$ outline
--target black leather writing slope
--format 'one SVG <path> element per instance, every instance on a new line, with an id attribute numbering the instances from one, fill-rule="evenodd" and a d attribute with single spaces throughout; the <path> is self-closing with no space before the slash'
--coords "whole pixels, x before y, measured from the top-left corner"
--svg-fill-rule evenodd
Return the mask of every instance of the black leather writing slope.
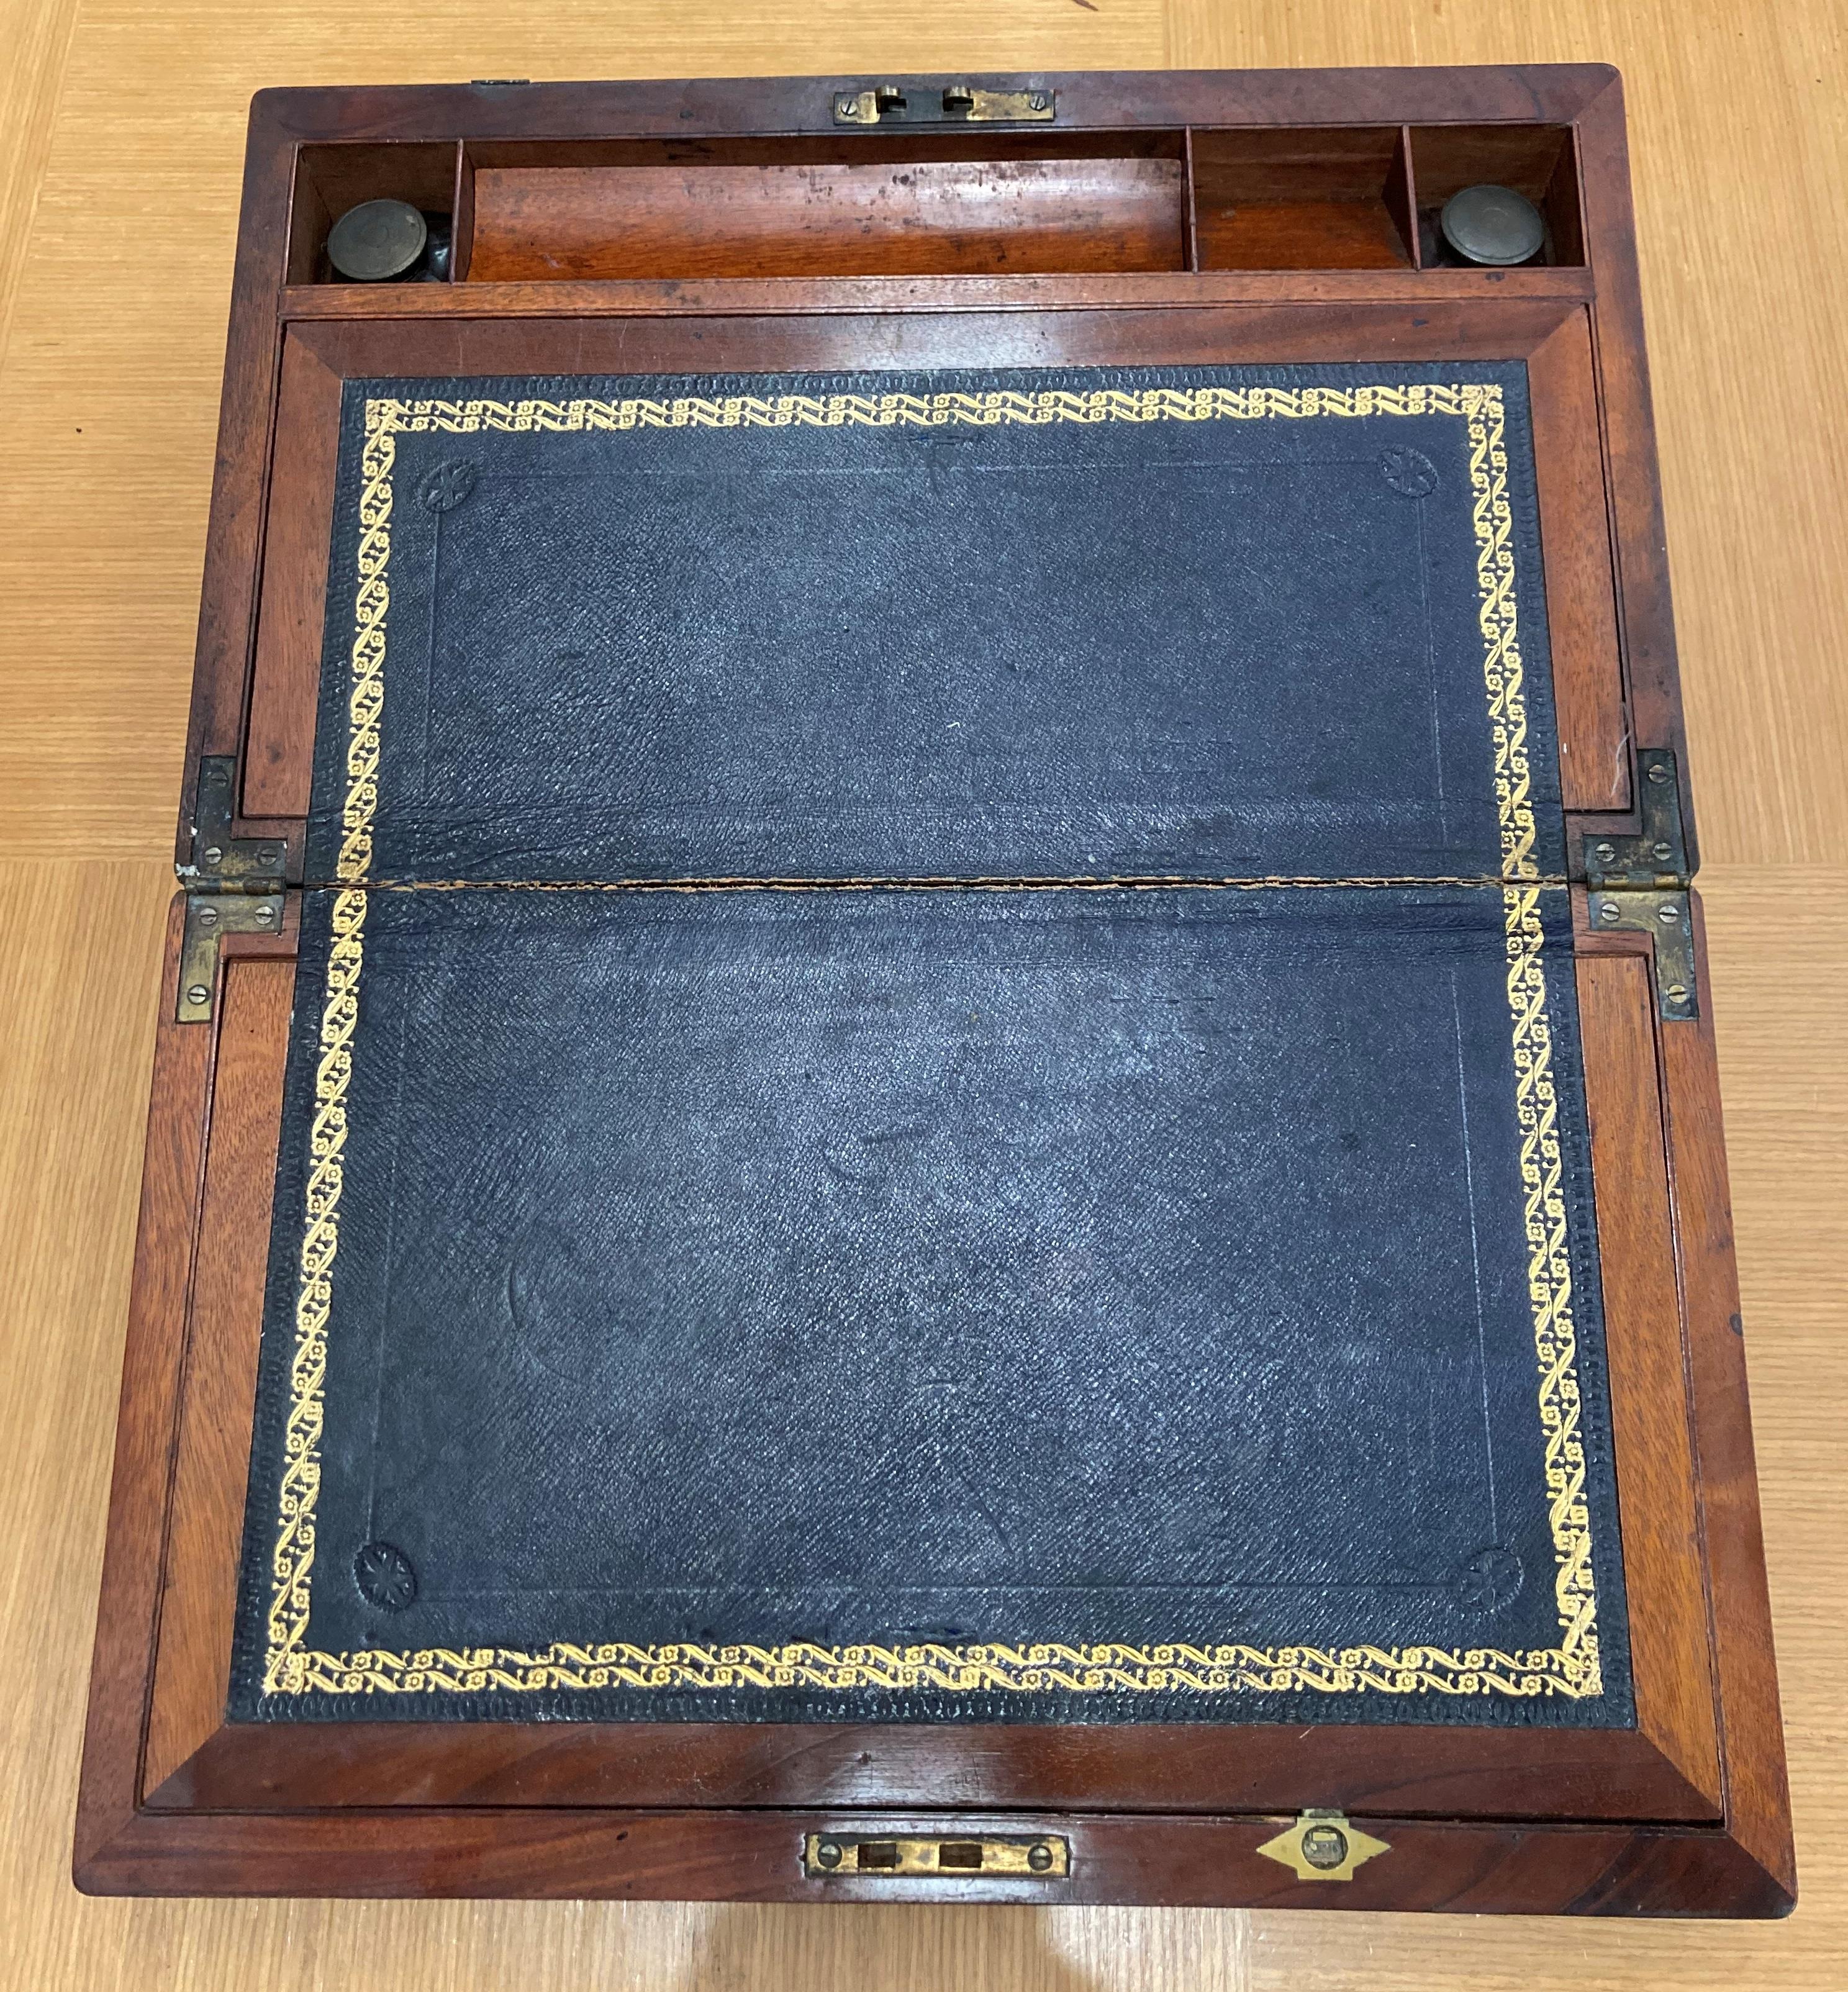
<path id="1" fill-rule="evenodd" d="M 1514 895 L 1521 979 L 1512 1005 L 1502 893 L 1432 890 L 376 894 L 370 898 L 337 1201 L 312 1143 L 292 1140 L 282 1167 L 237 1698 L 250 1714 L 410 1713 L 456 1695 L 512 1714 L 1233 1715 L 1621 1722 L 1630 1707 L 1563 894 Z M 313 1122 L 321 1021 L 311 998 L 298 1018 L 288 1124 Z M 303 989 L 318 991 L 343 934 L 323 895 L 304 938 Z M 301 1596 L 276 1578 L 312 1506 L 315 1564 Z M 294 1459 L 306 1422 L 319 1433 L 312 1499 Z M 303 1344 L 326 1347 L 325 1376 L 304 1390 Z"/>
<path id="2" fill-rule="evenodd" d="M 1519 370 L 1485 367 L 815 380 L 360 383 L 348 388 L 309 866 L 288 1090 L 233 1699 L 245 1714 L 1121 1720 L 1158 1717 L 1626 1724 L 1632 1720 L 1530 463 Z M 623 882 L 808 879 L 677 892 Z"/>
<path id="3" fill-rule="evenodd" d="M 1460 371 L 1426 366 L 779 378 L 349 382 L 346 387 L 309 866 L 312 878 L 350 878 L 349 704 L 359 695 L 383 722 L 366 875 L 384 879 L 605 881 L 630 878 L 1495 877 L 1504 869 L 1495 711 L 1501 670 L 1522 658 L 1531 854 L 1549 876 L 1564 869 L 1524 368 L 1478 363 Z M 1485 674 L 1485 632 L 1512 639 L 1520 651 Z"/>

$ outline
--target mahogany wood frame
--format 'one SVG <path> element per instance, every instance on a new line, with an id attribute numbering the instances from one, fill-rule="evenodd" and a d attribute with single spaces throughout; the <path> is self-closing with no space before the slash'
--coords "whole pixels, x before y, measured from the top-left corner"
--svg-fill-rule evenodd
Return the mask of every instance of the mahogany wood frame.
<path id="1" fill-rule="evenodd" d="M 227 1724 L 223 1714 L 295 931 L 224 940 L 213 1023 L 173 1023 L 179 902 L 170 929 L 76 1850 L 78 1885 L 98 1892 L 608 1895 L 1297 1904 L 1358 1908 L 1755 1915 L 1787 1910 L 1795 1888 L 1710 1022 L 1659 1022 L 1644 936 L 1590 932 L 1578 891 L 1579 976 L 1639 1720 L 1633 1731 L 1241 1725 Z M 1683 742 L 1631 233 L 1620 84 L 1600 67 L 1029 77 L 1058 93 L 1062 128 L 1082 135 L 1289 125 L 1507 128 L 1566 128 L 1583 261 L 1504 272 L 1435 268 L 344 286 L 312 284 L 289 235 L 298 147 L 388 143 L 428 179 L 440 147 L 807 134 L 833 142 L 829 80 L 265 92 L 254 106 L 181 825 L 182 860 L 200 757 L 239 757 L 243 835 L 285 838 L 299 879 L 339 380 L 359 374 L 622 371 L 1263 359 L 1518 357 L 1529 367 L 1569 828 L 1633 829 L 1631 746 Z M 1068 1878 L 803 1876 L 802 1836 L 821 1831 L 1062 1832 L 1072 1844 Z M 1344 1884 L 1304 1884 L 1254 1850 L 1301 1806 L 1340 1806 L 1393 1849 Z M 465 255 L 466 150 L 456 151 L 459 249 Z"/>

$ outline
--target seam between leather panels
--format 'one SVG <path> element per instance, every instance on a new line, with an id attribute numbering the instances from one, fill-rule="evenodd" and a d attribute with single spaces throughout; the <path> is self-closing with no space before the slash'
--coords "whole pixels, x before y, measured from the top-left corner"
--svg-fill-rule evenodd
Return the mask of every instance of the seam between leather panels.
<path id="1" fill-rule="evenodd" d="M 1333 878 L 1263 877 L 1204 877 L 1148 875 L 1127 877 L 994 878 L 884 876 L 832 878 L 701 877 L 604 880 L 424 880 L 304 881 L 299 889 L 406 892 L 582 892 L 878 891 L 1219 890 L 1240 891 L 1350 889 L 1401 890 L 1429 887 L 1503 890 L 1512 885 L 1564 889 L 1573 882 L 1563 875 L 1509 878 L 1485 876 L 1424 875 Z"/>

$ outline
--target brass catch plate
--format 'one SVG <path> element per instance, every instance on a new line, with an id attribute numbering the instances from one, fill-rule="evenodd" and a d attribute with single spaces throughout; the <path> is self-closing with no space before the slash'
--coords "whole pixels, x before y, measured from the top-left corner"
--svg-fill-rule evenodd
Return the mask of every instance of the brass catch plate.
<path id="1" fill-rule="evenodd" d="M 906 1878 L 926 1876 L 962 1879 L 997 1876 L 1035 1880 L 1062 1878 L 1070 1872 L 1069 1845 L 1063 1836 L 1051 1835 L 973 1837 L 967 1835 L 897 1836 L 823 1833 L 804 1837 L 803 1872 L 810 1878 L 835 1878 L 851 1876 Z"/>
<path id="2" fill-rule="evenodd" d="M 833 119 L 837 124 L 860 126 L 1052 122 L 1056 118 L 1056 92 L 1033 88 L 1000 90 L 953 83 L 943 86 L 885 84 L 859 89 L 837 91 L 833 98 Z"/>

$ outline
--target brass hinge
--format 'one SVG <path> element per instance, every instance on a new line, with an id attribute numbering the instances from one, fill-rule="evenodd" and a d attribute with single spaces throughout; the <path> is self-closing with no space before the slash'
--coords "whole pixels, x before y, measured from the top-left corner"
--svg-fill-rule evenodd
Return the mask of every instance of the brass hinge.
<path id="1" fill-rule="evenodd" d="M 1652 937 L 1659 1015 L 1665 1022 L 1690 1021 L 1699 1016 L 1689 888 L 1692 880 L 1686 845 L 1676 759 L 1670 749 L 1639 749 L 1636 765 L 1642 831 L 1635 835 L 1586 835 L 1582 846 L 1591 922 L 1596 929 L 1646 933 Z"/>
<path id="2" fill-rule="evenodd" d="M 1301 1881 L 1346 1881 L 1352 1879 L 1355 1868 L 1372 1857 L 1390 1850 L 1389 1845 L 1355 1827 L 1339 1810 L 1305 1809 L 1291 1827 L 1255 1850 L 1260 1854 L 1291 1868 Z"/>
<path id="3" fill-rule="evenodd" d="M 218 980 L 220 940 L 225 933 L 279 933 L 282 929 L 285 901 L 281 895 L 195 892 L 188 894 L 176 997 L 176 1019 L 179 1023 L 205 1022 L 212 1018 Z"/>
<path id="4" fill-rule="evenodd" d="M 1052 122 L 1056 118 L 1056 93 L 1048 89 L 1027 88 L 997 90 L 954 82 L 942 87 L 886 84 L 834 92 L 832 111 L 836 124 L 860 126 Z"/>
<path id="5" fill-rule="evenodd" d="M 230 834 L 236 762 L 229 756 L 202 757 L 196 792 L 189 860 L 177 868 L 181 882 L 191 892 L 274 892 L 281 887 L 287 847 L 281 839 L 234 839 Z"/>
<path id="6" fill-rule="evenodd" d="M 1584 869 L 1588 885 L 1618 890 L 1686 889 L 1691 882 L 1685 841 L 1676 757 L 1671 749 L 1638 749 L 1636 759 L 1641 832 L 1633 835 L 1587 835 L 1584 841 Z"/>
<path id="7" fill-rule="evenodd" d="M 236 763 L 231 756 L 206 756 L 201 760 L 192 824 L 189 860 L 176 868 L 187 895 L 176 1005 L 177 1022 L 206 1022 L 213 1016 L 218 981 L 220 938 L 227 933 L 278 933 L 281 930 L 285 904 L 281 892 L 287 845 L 280 839 L 238 839 L 230 835 Z"/>

